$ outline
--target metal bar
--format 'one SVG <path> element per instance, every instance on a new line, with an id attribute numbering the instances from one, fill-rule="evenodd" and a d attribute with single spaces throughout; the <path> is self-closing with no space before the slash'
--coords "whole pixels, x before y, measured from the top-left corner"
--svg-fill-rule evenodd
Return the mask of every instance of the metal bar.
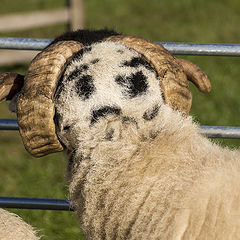
<path id="1" fill-rule="evenodd" d="M 219 44 L 199 43 L 183 43 L 159 42 L 157 43 L 161 44 L 173 54 L 180 55 L 198 55 L 217 56 L 240 56 L 240 44 Z"/>
<path id="2" fill-rule="evenodd" d="M 26 38 L 19 38 L 5 37 L 1 37 L 0 40 L 0 49 L 8 49 L 27 50 L 41 50 L 51 43 L 52 39 L 44 39 Z"/>
<path id="3" fill-rule="evenodd" d="M 235 139 L 240 138 L 240 127 L 232 127 L 214 126 L 200 126 L 200 133 L 210 138 L 228 138 Z"/>
<path id="4" fill-rule="evenodd" d="M 30 209 L 49 210 L 56 210 L 73 211 L 69 203 L 69 200 L 63 199 L 58 199 L 40 198 L 36 198 L 16 197 L 0 197 L 0 207 L 3 208 L 11 208 L 26 209 Z"/>
<path id="5" fill-rule="evenodd" d="M 161 44 L 173 54 L 184 55 L 197 55 L 228 56 L 240 56 L 240 44 L 219 44 L 197 43 L 185 43 L 165 42 L 158 42 L 156 43 Z M 54 39 L 46 39 L 24 38 L 20 38 L 0 37 L 0 49 L 7 49 L 30 50 L 41 50 L 49 44 Z"/>
<path id="6" fill-rule="evenodd" d="M 236 127 L 220 126 L 200 126 L 200 133 L 205 135 L 210 138 L 239 138 L 240 140 L 240 127 Z M 0 130 L 18 130 L 17 120 L 13 119 L 0 119 Z"/>
<path id="7" fill-rule="evenodd" d="M 16 119 L 0 119 L 0 130 L 18 130 L 18 123 Z"/>

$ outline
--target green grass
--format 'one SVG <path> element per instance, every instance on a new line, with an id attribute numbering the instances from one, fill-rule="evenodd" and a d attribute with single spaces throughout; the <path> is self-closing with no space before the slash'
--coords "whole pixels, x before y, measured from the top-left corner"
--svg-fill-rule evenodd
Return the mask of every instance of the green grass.
<path id="1" fill-rule="evenodd" d="M 140 0 L 90 0 L 85 2 L 86 28 L 98 29 L 106 27 L 115 29 L 120 32 L 131 35 L 136 35 L 153 41 L 231 43 L 239 43 L 240 37 L 239 25 L 240 17 L 238 11 L 240 7 L 240 0 L 181 0 L 177 1 L 161 0 L 152 0 L 148 1 Z M 18 132 L 0 131 L 0 174 L 1 178 L 0 191 L 2 196 L 52 197 L 63 198 L 68 198 L 67 185 L 64 175 L 65 171 L 65 161 L 61 154 L 55 154 L 39 159 L 32 158 L 24 149 Z M 193 103 L 191 114 L 201 125 L 211 125 L 240 126 L 240 97 L 239 93 L 240 85 L 240 77 L 239 57 L 190 56 L 183 57 L 197 64 L 206 72 L 212 82 L 212 91 L 208 95 L 200 93 L 195 87 L 191 85 L 193 96 Z M 14 210 L 28 222 L 40 229 L 44 239 L 82 239 L 78 224 L 73 213 L 69 212 L 32 210 Z M 58 8 L 64 7 L 65 0 L 41 0 L 9 1 L 3 0 L 0 14 Z M 0 33 L 0 36 L 33 37 L 53 38 L 66 30 L 67 26 L 63 24 L 45 27 L 18 32 Z M 0 66 L 0 72 L 13 71 L 24 74 L 28 65 L 21 64 L 13 66 Z M 1 103 L 0 108 L 0 118 L 16 118 L 13 114 L 8 113 L 6 103 Z M 240 146 L 240 140 L 221 140 L 217 139 L 218 143 L 235 148 Z"/>

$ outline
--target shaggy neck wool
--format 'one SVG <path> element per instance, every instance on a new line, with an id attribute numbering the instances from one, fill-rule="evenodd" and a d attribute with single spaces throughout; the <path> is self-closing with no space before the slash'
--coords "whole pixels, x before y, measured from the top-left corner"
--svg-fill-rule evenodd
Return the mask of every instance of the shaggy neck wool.
<path id="1" fill-rule="evenodd" d="M 232 192 L 239 192 L 239 187 L 237 183 L 239 179 L 239 164 L 236 157 L 238 153 L 232 153 L 227 149 L 222 149 L 209 143 L 209 141 L 198 134 L 196 126 L 192 123 L 191 118 L 184 118 L 178 113 L 163 105 L 156 119 L 144 129 L 136 129 L 132 123 L 125 124 L 118 122 L 119 136 L 115 141 L 101 141 L 92 148 L 88 148 L 89 154 L 87 158 L 83 157 L 81 151 L 72 154 L 72 163 L 70 175 L 70 194 L 72 202 L 76 209 L 86 235 L 90 239 L 179 239 L 172 236 L 182 236 L 188 228 L 188 235 L 183 239 L 187 239 L 194 234 L 198 235 L 201 223 L 205 221 L 205 214 L 211 214 L 212 209 L 218 213 L 211 221 L 215 222 L 229 211 L 235 211 L 231 206 L 223 211 L 221 207 L 222 201 L 219 196 L 224 195 L 226 199 L 236 198 L 230 192 L 225 190 L 230 187 L 224 183 L 231 182 Z M 194 209 L 200 205 L 199 214 L 195 214 L 195 210 L 182 211 L 187 208 L 188 204 Z M 205 211 L 209 203 L 211 207 L 209 213 Z M 231 232 L 230 226 L 224 236 Z M 112 121 L 108 121 L 105 125 L 112 124 Z M 170 221 L 173 227 L 169 228 Z M 188 221 L 193 223 L 189 226 Z M 151 131 L 155 131 L 154 136 Z M 179 221 L 184 224 L 179 225 Z"/>

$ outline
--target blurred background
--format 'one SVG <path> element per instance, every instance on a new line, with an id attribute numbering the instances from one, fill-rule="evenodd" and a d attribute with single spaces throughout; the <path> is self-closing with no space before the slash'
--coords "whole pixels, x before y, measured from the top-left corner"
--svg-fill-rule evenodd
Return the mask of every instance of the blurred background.
<path id="1" fill-rule="evenodd" d="M 43 38 L 53 38 L 70 29 L 82 28 L 99 29 L 106 27 L 128 35 L 134 35 L 154 41 L 171 42 L 222 43 L 240 43 L 239 14 L 240 0 L 180 0 L 176 1 L 170 0 L 81 0 L 76 1 L 56 0 L 1 0 L 0 17 L 0 37 L 20 37 Z M 67 183 L 65 179 L 65 161 L 61 153 L 52 155 L 39 159 L 32 158 L 25 150 L 17 131 L 0 131 L 0 174 L 1 178 L 0 191 L 1 196 L 56 198 L 68 198 Z M 191 115 L 202 125 L 240 126 L 240 59 L 236 57 L 190 56 L 176 56 L 187 59 L 200 66 L 209 77 L 212 84 L 212 92 L 206 95 L 199 92 L 191 85 L 193 93 L 193 103 Z M 74 213 L 61 211 L 21 210 L 10 210 L 21 215 L 23 219 L 39 229 L 43 239 L 83 239 L 81 232 Z M 0 73 L 10 71 L 24 74 L 30 60 L 36 52 L 32 53 L 14 50 L 0 50 Z M 240 140 L 227 140 L 213 139 L 220 144 L 232 148 L 240 147 Z M 0 103 L 0 118 L 16 118 L 14 114 L 8 113 L 7 103 Z M 77 7 L 72 8 L 72 4 L 76 4 Z"/>

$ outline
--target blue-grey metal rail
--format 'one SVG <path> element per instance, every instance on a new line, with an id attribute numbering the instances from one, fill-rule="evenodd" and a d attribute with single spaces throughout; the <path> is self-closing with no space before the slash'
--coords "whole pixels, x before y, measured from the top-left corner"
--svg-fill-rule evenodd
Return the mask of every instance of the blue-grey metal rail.
<path id="1" fill-rule="evenodd" d="M 184 43 L 164 42 L 159 42 L 157 43 L 161 44 L 173 54 L 180 55 L 197 55 L 216 56 L 240 56 L 240 44 L 219 44 L 199 43 Z"/>
<path id="2" fill-rule="evenodd" d="M 17 197 L 0 197 L 0 207 L 3 208 L 11 208 L 26 209 L 30 209 L 49 210 L 58 210 L 71 211 L 73 210 L 69 202 L 69 200 L 65 199 L 56 199 L 50 198 L 52 199 L 46 198 L 35 198 Z"/>
<path id="3" fill-rule="evenodd" d="M 206 136 L 206 137 L 213 138 L 221 138 L 236 139 L 240 139 L 240 127 L 236 127 L 222 126 L 200 126 L 200 133 Z"/>
<path id="4" fill-rule="evenodd" d="M 161 44 L 173 54 L 182 55 L 198 55 L 219 56 L 240 56 L 240 44 L 220 44 L 198 43 L 186 43 L 166 42 L 158 42 L 156 43 Z M 53 39 L 47 39 L 25 38 L 20 38 L 4 37 L 0 37 L 0 49 L 7 49 L 30 50 L 41 50 L 49 44 L 50 44 Z"/>
<path id="5" fill-rule="evenodd" d="M 0 49 L 8 49 L 27 50 L 41 50 L 47 46 L 49 44 L 50 44 L 53 39 L 45 39 L 27 38 L 22 38 L 4 37 L 0 37 Z"/>
<path id="6" fill-rule="evenodd" d="M 18 130 L 18 123 L 16 119 L 0 119 L 0 130 Z"/>

